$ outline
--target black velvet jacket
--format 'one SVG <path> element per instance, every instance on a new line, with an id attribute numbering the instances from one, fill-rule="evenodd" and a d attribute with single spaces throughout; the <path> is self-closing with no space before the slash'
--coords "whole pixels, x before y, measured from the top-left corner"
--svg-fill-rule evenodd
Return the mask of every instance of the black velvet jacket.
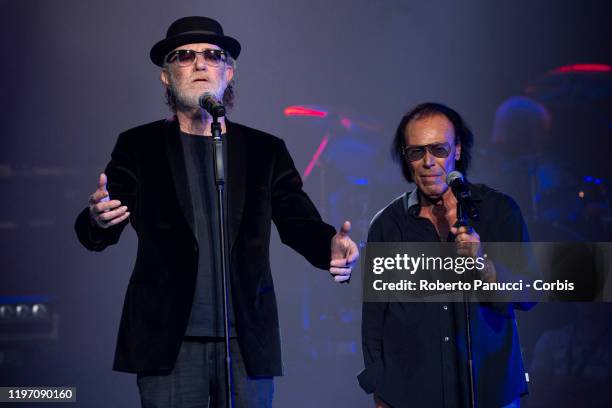
<path id="1" fill-rule="evenodd" d="M 119 331 L 114 366 L 115 370 L 133 372 L 168 370 L 173 368 L 188 322 L 194 294 L 198 260 L 198 243 L 194 233 L 194 220 L 177 120 L 162 120 L 131 129 L 120 135 L 105 171 L 111 199 L 118 199 L 130 209 L 130 221 L 138 236 L 137 258 L 127 289 Z M 230 282 L 238 338 L 248 373 L 252 376 L 274 376 L 282 374 L 280 337 L 276 301 L 269 261 L 269 248 L 271 221 L 275 223 L 282 241 L 306 257 L 311 264 L 322 269 L 328 269 L 331 256 L 330 243 L 336 230 L 322 221 L 315 207 L 302 189 L 302 182 L 283 141 L 266 133 L 228 121 L 226 178 L 229 253 L 231 261 Z M 91 226 L 87 207 L 78 216 L 75 227 L 80 242 L 89 250 L 100 251 L 117 242 L 127 221 L 106 230 Z"/>

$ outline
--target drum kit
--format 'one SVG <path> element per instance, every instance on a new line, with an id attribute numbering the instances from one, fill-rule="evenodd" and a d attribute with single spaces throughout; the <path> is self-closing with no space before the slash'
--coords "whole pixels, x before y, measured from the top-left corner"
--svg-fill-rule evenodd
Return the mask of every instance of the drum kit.
<path id="1" fill-rule="evenodd" d="M 530 228 L 533 241 L 610 241 L 612 237 L 612 213 L 610 209 L 611 198 L 609 188 L 612 175 L 612 168 L 609 164 L 612 143 L 612 67 L 606 65 L 588 64 L 574 64 L 551 70 L 525 89 L 525 96 L 509 98 L 497 110 L 491 142 L 501 178 L 510 180 L 508 190 L 500 189 L 517 198 Z"/>
<path id="2" fill-rule="evenodd" d="M 497 110 L 489 147 L 477 146 L 474 152 L 475 180 L 483 181 L 515 198 L 522 210 L 534 241 L 612 241 L 612 219 L 610 182 L 612 175 L 609 157 L 612 153 L 612 66 L 596 64 L 573 64 L 551 70 L 525 88 L 524 95 L 507 99 Z M 320 143 L 312 147 L 311 158 L 303 173 L 304 181 L 317 183 L 314 195 L 325 218 L 334 223 L 342 222 L 341 217 L 351 218 L 360 240 L 366 237 L 370 218 L 407 187 L 396 164 L 389 159 L 390 138 L 379 121 L 344 109 L 307 105 L 287 107 L 284 114 L 290 118 L 301 117 L 304 131 L 308 138 L 317 132 L 322 135 Z M 479 174 L 478 166 L 486 166 Z"/>
<path id="3" fill-rule="evenodd" d="M 312 143 L 306 147 L 309 160 L 300 170 L 308 192 L 315 201 L 324 219 L 335 225 L 349 218 L 352 222 L 352 235 L 358 240 L 365 240 L 371 217 L 406 186 L 399 169 L 395 163 L 391 162 L 389 153 L 390 139 L 377 119 L 358 114 L 348 109 L 309 105 L 297 105 L 285 108 L 284 112 L 291 124 L 291 134 L 308 139 L 316 139 L 318 143 Z"/>

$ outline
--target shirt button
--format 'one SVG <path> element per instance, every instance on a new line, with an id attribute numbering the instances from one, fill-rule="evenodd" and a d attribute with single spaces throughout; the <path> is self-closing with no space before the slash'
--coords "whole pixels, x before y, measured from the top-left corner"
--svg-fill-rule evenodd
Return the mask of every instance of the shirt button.
<path id="1" fill-rule="evenodd" d="M 443 308 L 443 310 L 448 310 L 448 306 L 446 305 L 444 305 Z"/>
<path id="2" fill-rule="evenodd" d="M 445 336 L 444 339 L 445 342 L 447 342 L 451 339 L 447 336 Z"/>

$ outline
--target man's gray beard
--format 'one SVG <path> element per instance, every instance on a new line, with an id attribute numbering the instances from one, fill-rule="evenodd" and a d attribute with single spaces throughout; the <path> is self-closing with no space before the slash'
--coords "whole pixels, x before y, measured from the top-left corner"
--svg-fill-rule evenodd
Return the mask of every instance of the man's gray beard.
<path id="1" fill-rule="evenodd" d="M 174 100 L 176 109 L 178 111 L 190 112 L 200 108 L 199 103 L 199 98 L 201 95 L 191 97 L 185 93 L 176 88 L 174 79 L 171 72 L 170 74 L 168 89 Z M 203 93 L 210 93 L 214 95 L 217 100 L 221 101 L 223 93 L 221 93 L 221 97 L 219 97 L 218 92 L 208 91 Z"/>
<path id="2" fill-rule="evenodd" d="M 176 105 L 176 109 L 179 111 L 192 111 L 199 108 L 199 104 L 198 97 L 191 97 L 187 95 L 176 88 L 172 82 L 168 85 L 168 89 L 172 96 Z"/>

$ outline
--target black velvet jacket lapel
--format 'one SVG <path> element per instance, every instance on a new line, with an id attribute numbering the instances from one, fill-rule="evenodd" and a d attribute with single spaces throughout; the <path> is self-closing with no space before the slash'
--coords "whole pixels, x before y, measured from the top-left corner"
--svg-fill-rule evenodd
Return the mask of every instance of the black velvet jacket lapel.
<path id="1" fill-rule="evenodd" d="M 193 208 L 189 188 L 187 177 L 183 150 L 180 138 L 178 121 L 174 119 L 165 122 L 166 130 L 165 138 L 166 140 L 167 154 L 178 200 L 184 216 L 195 238 L 197 239 L 195 232 Z"/>
<path id="2" fill-rule="evenodd" d="M 227 132 L 227 136 L 225 140 L 227 144 L 227 171 L 226 186 L 228 205 L 228 222 L 229 226 L 228 239 L 230 253 L 238 235 L 242 218 L 244 206 L 246 185 L 246 161 L 245 136 L 241 129 L 230 122 L 226 120 Z"/>

